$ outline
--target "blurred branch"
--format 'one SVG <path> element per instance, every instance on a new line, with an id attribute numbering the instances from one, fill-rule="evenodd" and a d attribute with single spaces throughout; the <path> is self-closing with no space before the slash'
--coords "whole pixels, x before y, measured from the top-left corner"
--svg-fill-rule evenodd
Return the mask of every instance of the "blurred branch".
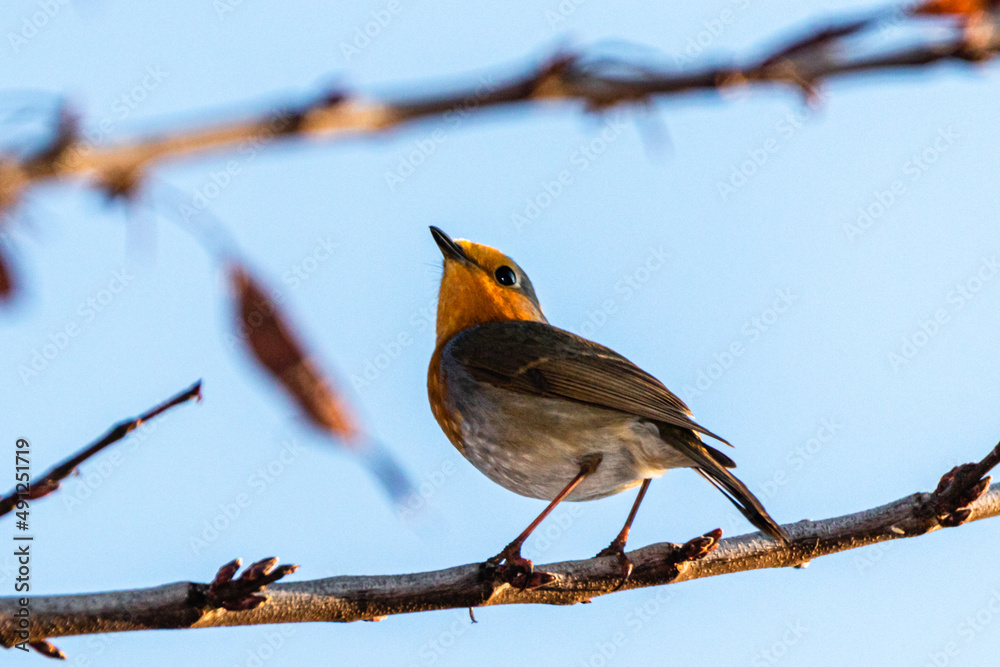
<path id="1" fill-rule="evenodd" d="M 30 600 L 31 622 L 27 637 L 17 637 L 17 598 L 0 598 L 0 644 L 9 648 L 21 642 L 40 642 L 60 636 L 153 629 L 196 628 L 297 622 L 379 620 L 389 615 L 442 609 L 526 603 L 570 605 L 622 590 L 672 584 L 700 578 L 767 568 L 798 566 L 818 557 L 891 540 L 923 535 L 940 528 L 1000 515 L 1000 484 L 990 486 L 986 471 L 1000 460 L 1000 444 L 981 463 L 959 466 L 944 476 L 935 492 L 914 494 L 880 507 L 823 521 L 802 521 L 784 526 L 792 539 L 786 547 L 757 533 L 718 541 L 719 530 L 681 545 L 660 542 L 628 554 L 635 567 L 629 582 L 620 590 L 621 570 L 616 557 L 606 557 L 544 565 L 537 586 L 521 591 L 500 578 L 496 570 L 480 563 L 431 572 L 380 576 L 344 576 L 267 586 L 272 580 L 293 570 L 291 565 L 278 576 L 270 575 L 273 559 L 252 566 L 251 582 L 231 582 L 239 563 L 225 565 L 212 584 L 183 582 L 147 589 L 80 595 L 35 597 Z M 267 585 L 265 603 L 254 592 Z"/>
<path id="2" fill-rule="evenodd" d="M 236 296 L 238 323 L 237 331 L 256 361 L 294 399 L 310 422 L 321 431 L 338 439 L 348 447 L 354 446 L 361 433 L 345 402 L 335 393 L 324 373 L 318 369 L 295 334 L 287 317 L 266 293 L 266 288 L 240 264 L 231 263 L 227 271 L 229 282 Z"/>
<path id="3" fill-rule="evenodd" d="M 24 488 L 17 488 L 0 499 L 0 517 L 9 513 L 22 501 L 39 499 L 50 494 L 59 488 L 60 482 L 71 474 L 81 464 L 107 447 L 121 440 L 140 425 L 176 406 L 193 399 L 200 400 L 201 380 L 189 388 L 139 416 L 119 423 L 98 440 L 46 472 L 43 476 Z"/>
<path id="4" fill-rule="evenodd" d="M 978 18 L 974 30 L 967 24 L 956 24 L 947 40 L 934 40 L 897 50 L 850 56 L 846 41 L 876 23 L 877 17 L 811 31 L 742 66 L 732 65 L 709 67 L 689 72 L 658 72 L 621 62 L 590 62 L 581 55 L 559 54 L 538 68 L 496 87 L 471 89 L 401 101 L 370 100 L 342 92 L 324 95 L 310 103 L 257 117 L 166 133 L 108 146 L 91 146 L 80 137 L 75 120 L 63 118 L 50 146 L 26 160 L 0 159 L 0 210 L 16 201 L 27 188 L 45 182 L 81 178 L 113 195 L 129 194 L 140 185 L 145 172 L 158 163 L 216 152 L 231 152 L 249 143 L 260 144 L 280 139 L 329 139 L 376 135 L 415 121 L 457 113 L 467 114 L 492 108 L 580 102 L 589 111 L 629 103 L 645 103 L 651 99 L 697 91 L 721 91 L 736 86 L 788 85 L 810 94 L 819 82 L 839 77 L 926 67 L 943 61 L 976 62 L 992 59 L 1000 50 L 1000 31 L 995 13 Z"/>
<path id="5" fill-rule="evenodd" d="M 0 244 L 0 303 L 6 302 L 12 299 L 17 289 L 17 284 L 7 261 L 4 248 Z"/>
<path id="6" fill-rule="evenodd" d="M 388 450 L 363 433 L 342 397 L 300 341 L 290 320 L 277 303 L 267 295 L 266 287 L 253 276 L 246 267 L 231 260 L 227 267 L 228 278 L 236 300 L 237 330 L 240 340 L 256 361 L 295 402 L 309 422 L 320 432 L 358 456 L 394 501 L 402 504 L 413 492 L 413 486 L 403 468 Z"/>

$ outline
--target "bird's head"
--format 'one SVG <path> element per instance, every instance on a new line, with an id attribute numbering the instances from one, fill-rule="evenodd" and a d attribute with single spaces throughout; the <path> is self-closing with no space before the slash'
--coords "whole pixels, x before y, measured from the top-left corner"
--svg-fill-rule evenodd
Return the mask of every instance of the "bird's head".
<path id="1" fill-rule="evenodd" d="M 516 320 L 546 321 L 529 278 L 514 261 L 494 248 L 462 239 L 454 240 L 441 230 L 432 226 L 430 230 L 444 257 L 442 277 L 439 294 L 437 318 L 437 340 L 439 344 L 470 327 L 489 322 Z"/>

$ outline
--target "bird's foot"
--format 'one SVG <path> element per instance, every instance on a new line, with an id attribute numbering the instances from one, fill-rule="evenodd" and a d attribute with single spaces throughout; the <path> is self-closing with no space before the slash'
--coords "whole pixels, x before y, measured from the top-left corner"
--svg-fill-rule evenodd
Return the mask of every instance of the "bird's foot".
<path id="1" fill-rule="evenodd" d="M 607 547 L 599 552 L 596 557 L 602 557 L 613 556 L 617 558 L 621 573 L 621 579 L 612 591 L 616 591 L 622 588 L 629 580 L 633 570 L 633 564 L 626 555 L 624 549 L 625 543 L 616 539 Z"/>
<path id="2" fill-rule="evenodd" d="M 532 561 L 521 556 L 520 552 L 521 544 L 517 542 L 513 542 L 497 555 L 485 561 L 486 566 L 494 569 L 499 579 L 521 590 L 533 589 L 555 580 L 554 575 L 540 571 L 535 571 Z"/>
<path id="3" fill-rule="evenodd" d="M 701 536 L 691 539 L 679 548 L 678 558 L 681 562 L 699 560 L 715 549 L 716 549 L 723 533 L 722 529 L 716 529 Z"/>

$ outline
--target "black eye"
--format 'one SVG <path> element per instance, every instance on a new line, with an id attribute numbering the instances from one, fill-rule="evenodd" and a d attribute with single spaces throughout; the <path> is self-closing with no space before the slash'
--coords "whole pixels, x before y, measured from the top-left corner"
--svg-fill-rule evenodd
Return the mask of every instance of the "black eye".
<path id="1" fill-rule="evenodd" d="M 511 267 L 504 265 L 496 269 L 495 274 L 496 279 L 501 285 L 510 286 L 517 284 L 517 276 Z"/>

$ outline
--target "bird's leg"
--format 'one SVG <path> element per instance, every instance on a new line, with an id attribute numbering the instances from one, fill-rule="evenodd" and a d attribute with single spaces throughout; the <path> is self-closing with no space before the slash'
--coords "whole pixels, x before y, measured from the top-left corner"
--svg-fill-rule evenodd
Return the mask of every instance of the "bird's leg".
<path id="1" fill-rule="evenodd" d="M 602 458 L 601 453 L 582 457 L 580 471 L 566 487 L 561 491 L 529 526 L 497 555 L 487 560 L 486 563 L 498 567 L 498 571 L 502 573 L 509 583 L 513 583 L 519 576 L 523 577 L 522 589 L 526 588 L 532 579 L 533 565 L 532 561 L 524 558 L 520 555 L 521 548 L 526 540 L 538 526 L 554 509 L 563 500 L 588 476 L 596 470 Z"/>
<path id="2" fill-rule="evenodd" d="M 628 516 L 625 524 L 616 538 L 612 541 L 610 545 L 597 554 L 597 557 L 610 556 L 616 556 L 621 567 L 622 579 L 614 590 L 618 590 L 627 583 L 634 566 L 625 554 L 624 550 L 630 531 L 631 526 L 650 483 L 651 479 L 644 479 L 634 503 Z"/>

